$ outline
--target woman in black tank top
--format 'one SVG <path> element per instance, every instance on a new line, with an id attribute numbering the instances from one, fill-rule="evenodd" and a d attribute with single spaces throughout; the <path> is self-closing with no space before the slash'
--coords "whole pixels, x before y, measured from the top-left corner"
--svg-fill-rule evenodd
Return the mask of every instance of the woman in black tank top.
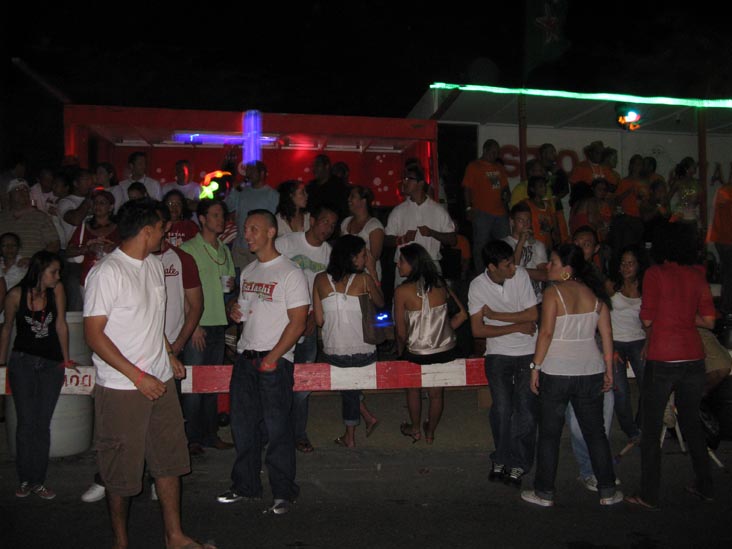
<path id="1" fill-rule="evenodd" d="M 58 255 L 41 250 L 32 256 L 27 273 L 20 283 L 9 292 L 5 300 L 6 321 L 0 334 L 0 360 L 4 366 L 7 357 L 12 330 L 15 325 L 16 334 L 8 364 L 8 375 L 17 416 L 16 443 L 16 467 L 20 483 L 16 491 L 16 497 L 26 497 L 32 492 L 44 499 L 54 499 L 55 493 L 44 485 L 50 448 L 50 423 L 64 380 L 64 369 L 75 365 L 69 358 L 68 331 L 64 288 L 60 281 L 61 260 Z"/>

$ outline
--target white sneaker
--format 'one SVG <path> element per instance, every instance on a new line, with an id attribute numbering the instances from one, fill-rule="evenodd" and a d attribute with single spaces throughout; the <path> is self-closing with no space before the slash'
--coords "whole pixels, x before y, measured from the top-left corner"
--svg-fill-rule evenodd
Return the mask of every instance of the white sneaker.
<path id="1" fill-rule="evenodd" d="M 153 501 L 158 501 L 158 496 L 155 483 L 154 482 L 150 485 L 151 489 L 150 494 L 150 499 Z"/>
<path id="2" fill-rule="evenodd" d="M 552 507 L 554 504 L 553 500 L 543 498 L 537 495 L 534 490 L 527 490 L 521 492 L 521 499 L 530 503 L 545 507 Z"/>
<path id="3" fill-rule="evenodd" d="M 81 501 L 89 503 L 98 501 L 104 498 L 106 491 L 105 487 L 100 485 L 96 483 L 92 483 L 92 485 L 81 495 Z"/>
<path id="4" fill-rule="evenodd" d="M 591 476 L 585 477 L 580 476 L 576 479 L 588 490 L 594 492 L 598 492 L 597 485 L 597 478 L 593 475 L 589 475 Z"/>
<path id="5" fill-rule="evenodd" d="M 623 501 L 624 497 L 622 491 L 616 490 L 612 497 L 604 498 L 600 498 L 600 505 L 606 506 L 613 505 L 619 503 Z"/>

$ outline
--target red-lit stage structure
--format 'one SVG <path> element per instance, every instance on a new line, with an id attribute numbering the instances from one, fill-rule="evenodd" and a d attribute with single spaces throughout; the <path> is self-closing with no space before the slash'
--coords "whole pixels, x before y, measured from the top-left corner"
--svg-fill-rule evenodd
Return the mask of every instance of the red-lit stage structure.
<path id="1" fill-rule="evenodd" d="M 368 186 L 375 192 L 374 205 L 388 208 L 400 202 L 399 185 L 405 160 L 411 157 L 420 159 L 430 182 L 438 185 L 437 122 L 432 120 L 314 115 L 261 113 L 261 157 L 268 169 L 268 183 L 275 188 L 283 180 L 296 179 L 307 182 L 313 178 L 311 167 L 316 154 L 328 154 L 332 163 L 343 161 L 350 167 L 350 183 Z M 94 166 L 97 162 L 108 161 L 116 167 L 119 179 L 124 179 L 127 173 L 127 157 L 134 151 L 145 151 L 148 159 L 148 175 L 164 185 L 174 181 L 174 168 L 176 160 L 187 159 L 191 164 L 192 180 L 201 182 L 205 174 L 220 169 L 227 159 L 232 159 L 237 165 L 242 161 L 243 112 L 232 112 L 79 105 L 65 105 L 64 110 L 65 154 L 77 157 L 82 166 Z M 239 166 L 238 181 L 243 176 Z M 437 197 L 437 188 L 431 191 Z"/>

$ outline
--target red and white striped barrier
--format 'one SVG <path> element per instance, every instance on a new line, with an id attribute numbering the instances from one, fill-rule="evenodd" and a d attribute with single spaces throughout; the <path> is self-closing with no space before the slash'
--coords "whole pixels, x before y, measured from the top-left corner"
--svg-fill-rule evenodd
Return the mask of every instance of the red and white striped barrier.
<path id="1" fill-rule="evenodd" d="M 424 366 L 405 361 L 382 361 L 358 368 L 340 368 L 324 363 L 296 364 L 294 374 L 294 391 L 305 391 L 373 390 L 430 387 L 458 387 L 487 385 L 483 358 L 471 358 Z M 199 366 L 186 366 L 187 376 L 181 381 L 181 392 L 186 393 L 229 393 L 232 365 Z M 94 386 L 95 374 L 93 366 L 80 366 L 77 371 L 67 369 L 61 394 L 90 395 Z M 10 394 L 6 367 L 0 367 L 0 394 Z"/>

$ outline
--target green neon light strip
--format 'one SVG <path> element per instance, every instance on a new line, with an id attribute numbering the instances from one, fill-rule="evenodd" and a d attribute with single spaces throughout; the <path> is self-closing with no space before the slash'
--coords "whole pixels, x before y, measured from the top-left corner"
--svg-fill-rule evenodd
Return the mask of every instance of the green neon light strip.
<path id="1" fill-rule="evenodd" d="M 516 89 L 481 85 L 462 85 L 436 82 L 430 85 L 430 89 L 436 89 L 455 90 L 500 94 L 519 94 L 531 96 L 551 97 L 601 101 L 610 101 L 627 103 L 684 106 L 691 107 L 732 109 L 732 99 L 707 100 L 703 99 L 691 99 L 660 97 L 646 97 L 623 94 L 601 93 L 581 93 L 552 90 L 525 89 L 521 88 Z"/>

